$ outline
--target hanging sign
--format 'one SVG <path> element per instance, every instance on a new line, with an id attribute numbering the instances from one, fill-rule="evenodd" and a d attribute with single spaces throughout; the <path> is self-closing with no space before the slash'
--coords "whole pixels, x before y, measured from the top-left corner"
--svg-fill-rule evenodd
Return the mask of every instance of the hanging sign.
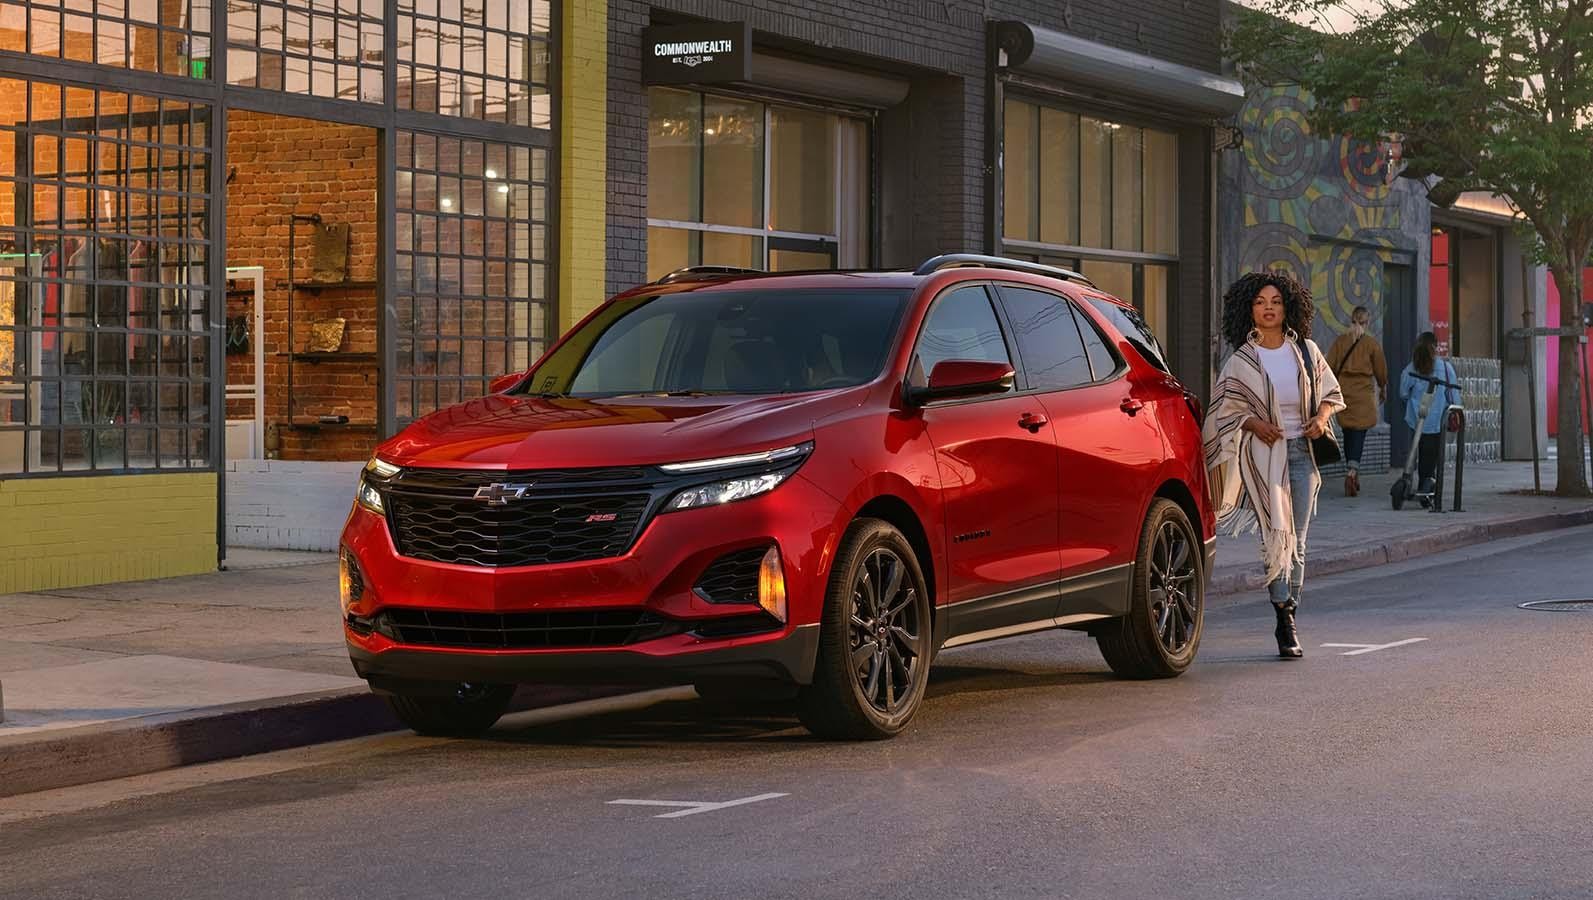
<path id="1" fill-rule="evenodd" d="M 657 26 L 646 29 L 643 37 L 642 72 L 644 84 L 693 84 L 747 81 L 751 79 L 751 29 L 747 23 L 704 22 L 686 25 Z"/>

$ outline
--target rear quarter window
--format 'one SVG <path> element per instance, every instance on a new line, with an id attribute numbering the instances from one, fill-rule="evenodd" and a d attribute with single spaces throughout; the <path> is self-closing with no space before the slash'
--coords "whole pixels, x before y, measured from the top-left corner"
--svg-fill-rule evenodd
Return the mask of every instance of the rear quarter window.
<path id="1" fill-rule="evenodd" d="M 1165 353 L 1148 324 L 1137 310 L 1108 300 L 1086 295 L 1085 299 L 1115 327 L 1146 361 L 1165 372 L 1171 373 Z"/>

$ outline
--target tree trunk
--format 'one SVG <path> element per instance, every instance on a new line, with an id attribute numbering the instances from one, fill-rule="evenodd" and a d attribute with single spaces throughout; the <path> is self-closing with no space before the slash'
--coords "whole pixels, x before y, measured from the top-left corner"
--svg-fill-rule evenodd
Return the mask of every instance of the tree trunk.
<path id="1" fill-rule="evenodd" d="M 1577 337 L 1559 336 L 1558 343 L 1557 481 L 1555 493 L 1564 496 L 1588 496 L 1590 492 L 1584 455 L 1582 361 L 1585 347 Z M 1554 275 L 1560 296 L 1560 326 L 1581 328 L 1583 295 L 1581 270 L 1555 267 Z"/>

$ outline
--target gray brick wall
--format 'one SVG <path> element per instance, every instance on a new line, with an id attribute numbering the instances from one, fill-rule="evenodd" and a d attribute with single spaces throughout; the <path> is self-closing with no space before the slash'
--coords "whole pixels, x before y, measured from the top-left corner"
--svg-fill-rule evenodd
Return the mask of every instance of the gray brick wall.
<path id="1" fill-rule="evenodd" d="M 933 216 L 933 222 L 914 221 L 914 236 L 901 251 L 981 249 L 985 244 L 986 28 L 990 20 L 1020 19 L 1121 48 L 1212 71 L 1219 70 L 1219 13 L 1217 0 L 1105 0 L 1101 2 L 1029 0 L 736 0 L 613 0 L 610 4 L 608 288 L 611 293 L 636 285 L 645 278 L 647 134 L 646 94 L 640 79 L 641 32 L 656 15 L 661 20 L 697 18 L 749 22 L 762 43 L 891 72 L 912 80 L 915 99 L 908 102 L 915 132 L 930 127 L 937 133 L 934 159 L 912 159 L 914 190 L 934 198 L 913 204 L 913 217 Z M 1182 293 L 1197 302 L 1205 301 L 1205 265 L 1189 266 Z M 1179 352 L 1204 359 L 1202 333 Z"/>

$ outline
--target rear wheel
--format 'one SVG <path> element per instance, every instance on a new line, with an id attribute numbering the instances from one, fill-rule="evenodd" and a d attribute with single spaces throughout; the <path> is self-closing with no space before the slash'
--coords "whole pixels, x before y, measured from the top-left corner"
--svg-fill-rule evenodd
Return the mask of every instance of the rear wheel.
<path id="1" fill-rule="evenodd" d="M 1118 676 L 1139 679 L 1172 677 L 1181 674 L 1194 661 L 1202 634 L 1205 581 L 1202 555 L 1197 537 L 1182 508 L 1170 500 L 1158 499 L 1151 507 L 1141 533 L 1132 583 L 1129 614 L 1104 624 L 1095 633 L 1104 658 Z"/>
<path id="2" fill-rule="evenodd" d="M 813 682 L 800 690 L 797 707 L 803 724 L 817 736 L 834 739 L 883 739 L 899 733 L 916 713 L 925 693 L 930 662 L 931 621 L 930 602 L 920 565 L 907 539 L 893 526 L 881 520 L 861 519 L 852 524 L 841 542 L 827 590 Z"/>
<path id="3" fill-rule="evenodd" d="M 474 736 L 486 732 L 502 716 L 515 692 L 515 685 L 477 684 L 460 683 L 452 696 L 389 694 L 385 699 L 403 724 L 419 734 L 439 736 Z"/>
<path id="4" fill-rule="evenodd" d="M 1402 476 L 1394 482 L 1390 489 L 1392 508 L 1397 511 L 1401 510 L 1405 502 L 1408 498 L 1409 488 L 1409 482 L 1408 477 Z"/>

